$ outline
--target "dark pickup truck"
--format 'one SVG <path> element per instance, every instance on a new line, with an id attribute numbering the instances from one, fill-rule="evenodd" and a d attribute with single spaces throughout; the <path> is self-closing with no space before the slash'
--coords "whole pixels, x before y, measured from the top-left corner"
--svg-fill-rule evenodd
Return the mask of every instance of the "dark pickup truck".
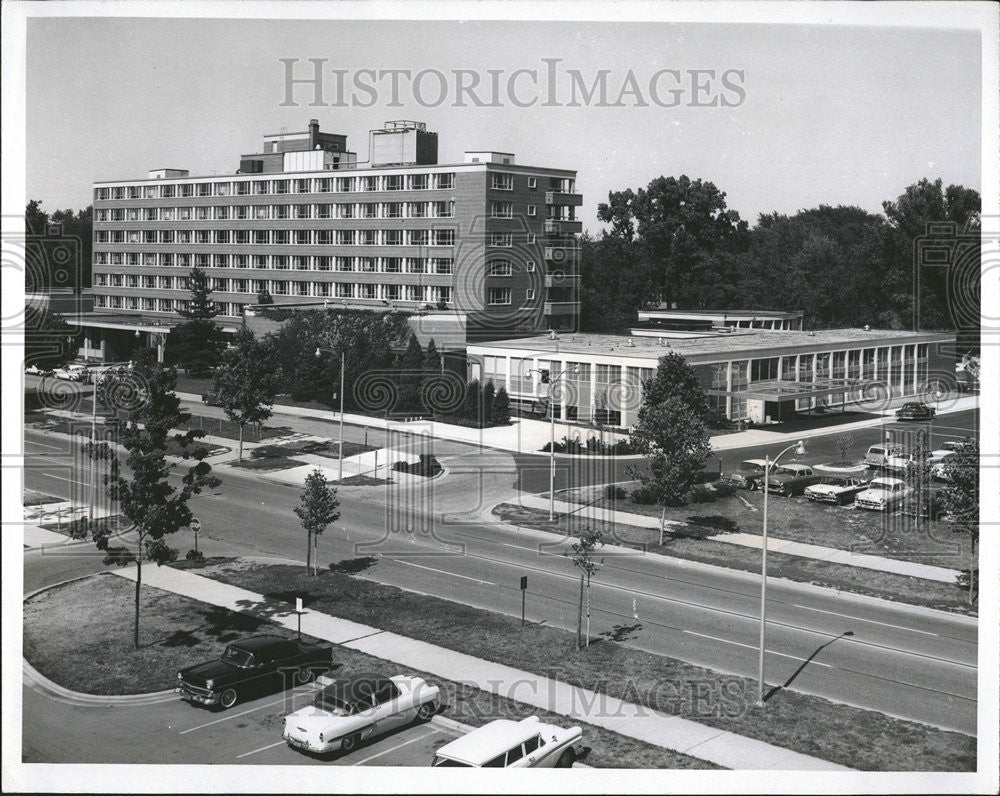
<path id="1" fill-rule="evenodd" d="M 309 682 L 316 675 L 328 671 L 332 663 L 332 647 L 307 644 L 295 640 L 269 635 L 259 635 L 230 643 L 219 659 L 182 669 L 177 674 L 176 692 L 185 700 L 206 705 L 230 708 L 249 694 L 284 689 Z"/>

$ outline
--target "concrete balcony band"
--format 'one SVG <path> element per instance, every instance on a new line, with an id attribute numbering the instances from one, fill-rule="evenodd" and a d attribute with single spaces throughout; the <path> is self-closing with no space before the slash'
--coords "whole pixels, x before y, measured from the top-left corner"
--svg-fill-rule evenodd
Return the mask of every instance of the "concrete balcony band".
<path id="1" fill-rule="evenodd" d="M 582 233 L 582 221 L 572 220 L 568 220 L 546 219 L 544 229 L 547 234 L 577 234 Z"/>
<path id="2" fill-rule="evenodd" d="M 579 314 L 581 303 L 578 301 L 564 301 L 560 302 L 552 301 L 547 301 L 543 303 L 543 315 L 556 315 Z"/>
<path id="3" fill-rule="evenodd" d="M 578 289 L 580 285 L 580 274 L 546 274 L 544 278 L 544 284 L 546 288 L 563 288 Z"/>
<path id="4" fill-rule="evenodd" d="M 570 206 L 582 206 L 582 193 L 551 191 L 547 191 L 545 195 L 545 202 L 547 205 Z"/>

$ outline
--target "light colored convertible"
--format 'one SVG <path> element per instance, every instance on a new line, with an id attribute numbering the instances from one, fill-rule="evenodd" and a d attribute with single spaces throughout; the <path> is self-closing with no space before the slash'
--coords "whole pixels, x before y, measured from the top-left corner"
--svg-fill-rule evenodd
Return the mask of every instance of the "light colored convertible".
<path id="1" fill-rule="evenodd" d="M 425 721 L 431 718 L 438 708 L 439 688 L 418 677 L 398 676 L 389 678 L 370 675 L 358 675 L 353 677 L 333 679 L 322 677 L 316 679 L 321 687 L 312 705 L 285 716 L 283 736 L 288 744 L 294 748 L 313 753 L 352 752 L 364 741 L 413 721 Z"/>

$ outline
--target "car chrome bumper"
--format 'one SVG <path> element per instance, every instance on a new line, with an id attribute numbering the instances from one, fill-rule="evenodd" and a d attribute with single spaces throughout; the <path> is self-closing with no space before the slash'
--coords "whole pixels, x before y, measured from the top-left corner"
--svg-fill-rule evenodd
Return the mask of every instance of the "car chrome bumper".
<path id="1" fill-rule="evenodd" d="M 822 494 L 818 494 L 806 492 L 805 497 L 810 500 L 816 502 L 835 504 L 840 502 L 840 495 Z"/>
<path id="2" fill-rule="evenodd" d="M 859 508 L 876 511 L 884 511 L 888 510 L 888 506 L 884 504 L 876 504 L 865 501 L 855 501 L 855 505 Z"/>
<path id="3" fill-rule="evenodd" d="M 332 742 L 314 746 L 306 740 L 301 740 L 293 736 L 287 734 L 283 734 L 283 738 L 290 747 L 302 751 L 319 754 L 331 752 L 340 748 L 343 739 L 338 739 Z"/>
<path id="4" fill-rule="evenodd" d="M 182 686 L 178 686 L 173 690 L 183 699 L 201 704 L 210 705 L 218 704 L 220 700 L 220 695 L 214 692 L 210 692 L 206 694 L 196 692 Z"/>

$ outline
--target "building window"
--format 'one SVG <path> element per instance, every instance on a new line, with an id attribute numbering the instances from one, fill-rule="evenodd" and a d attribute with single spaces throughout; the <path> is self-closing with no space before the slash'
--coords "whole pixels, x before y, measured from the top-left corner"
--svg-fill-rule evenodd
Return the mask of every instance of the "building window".
<path id="1" fill-rule="evenodd" d="M 390 191 L 394 191 L 403 190 L 404 186 L 404 175 L 389 175 L 385 177 L 385 190 Z"/>
<path id="2" fill-rule="evenodd" d="M 528 177 L 528 188 L 532 190 L 537 190 L 537 177 Z"/>
<path id="3" fill-rule="evenodd" d="M 491 176 L 491 188 L 495 190 L 500 190 L 509 191 L 513 190 L 513 175 L 509 174 L 493 173 Z"/>
<path id="4" fill-rule="evenodd" d="M 526 288 L 526 300 L 531 301 L 535 299 L 535 288 Z"/>
<path id="5" fill-rule="evenodd" d="M 454 187 L 455 173 L 441 173 L 436 175 L 435 176 L 435 189 L 453 189 Z"/>
<path id="6" fill-rule="evenodd" d="M 536 268 L 535 260 L 526 260 L 526 270 L 530 273 L 535 272 Z"/>
<path id="7" fill-rule="evenodd" d="M 371 246 L 378 245 L 378 230 L 361 230 L 359 233 L 358 245 Z"/>
<path id="8" fill-rule="evenodd" d="M 508 277 L 512 275 L 511 263 L 506 260 L 493 260 L 488 263 L 487 275 L 493 277 Z"/>
<path id="9" fill-rule="evenodd" d="M 453 273 L 453 260 L 450 258 L 435 258 L 432 260 L 433 272 L 437 274 L 443 274 L 447 275 Z"/>
<path id="10" fill-rule="evenodd" d="M 360 218 L 376 218 L 377 216 L 378 205 L 375 203 L 364 203 L 364 204 L 359 205 Z"/>
<path id="11" fill-rule="evenodd" d="M 527 215 L 530 217 L 536 217 L 536 205 L 528 205 L 527 210 Z"/>
<path id="12" fill-rule="evenodd" d="M 513 238 L 511 233 L 491 233 L 489 240 L 489 245 L 492 247 L 496 247 L 507 248 L 512 247 L 512 242 Z"/>
<path id="13" fill-rule="evenodd" d="M 426 190 L 429 186 L 428 174 L 415 174 L 413 175 L 409 175 L 410 189 L 413 190 Z"/>
<path id="14" fill-rule="evenodd" d="M 513 202 L 491 202 L 491 209 L 490 216 L 496 218 L 513 218 Z"/>
<path id="15" fill-rule="evenodd" d="M 453 203 L 446 201 L 438 201 L 433 204 L 434 212 L 434 217 L 441 218 L 449 218 L 454 216 Z"/>
<path id="16" fill-rule="evenodd" d="M 453 246 L 455 241 L 455 230 L 433 230 L 433 245 L 438 246 Z"/>
<path id="17" fill-rule="evenodd" d="M 402 203 L 396 202 L 392 203 L 385 203 L 383 206 L 383 217 L 388 218 L 402 218 Z"/>
<path id="18" fill-rule="evenodd" d="M 360 178 L 361 181 L 360 190 L 371 192 L 378 191 L 378 176 L 366 176 Z"/>
<path id="19" fill-rule="evenodd" d="M 413 202 L 408 204 L 408 215 L 412 218 L 423 218 L 428 216 L 428 203 L 424 202 Z"/>
<path id="20" fill-rule="evenodd" d="M 511 302 L 511 288 L 489 288 L 487 294 L 487 303 L 490 305 L 509 305 Z"/>

